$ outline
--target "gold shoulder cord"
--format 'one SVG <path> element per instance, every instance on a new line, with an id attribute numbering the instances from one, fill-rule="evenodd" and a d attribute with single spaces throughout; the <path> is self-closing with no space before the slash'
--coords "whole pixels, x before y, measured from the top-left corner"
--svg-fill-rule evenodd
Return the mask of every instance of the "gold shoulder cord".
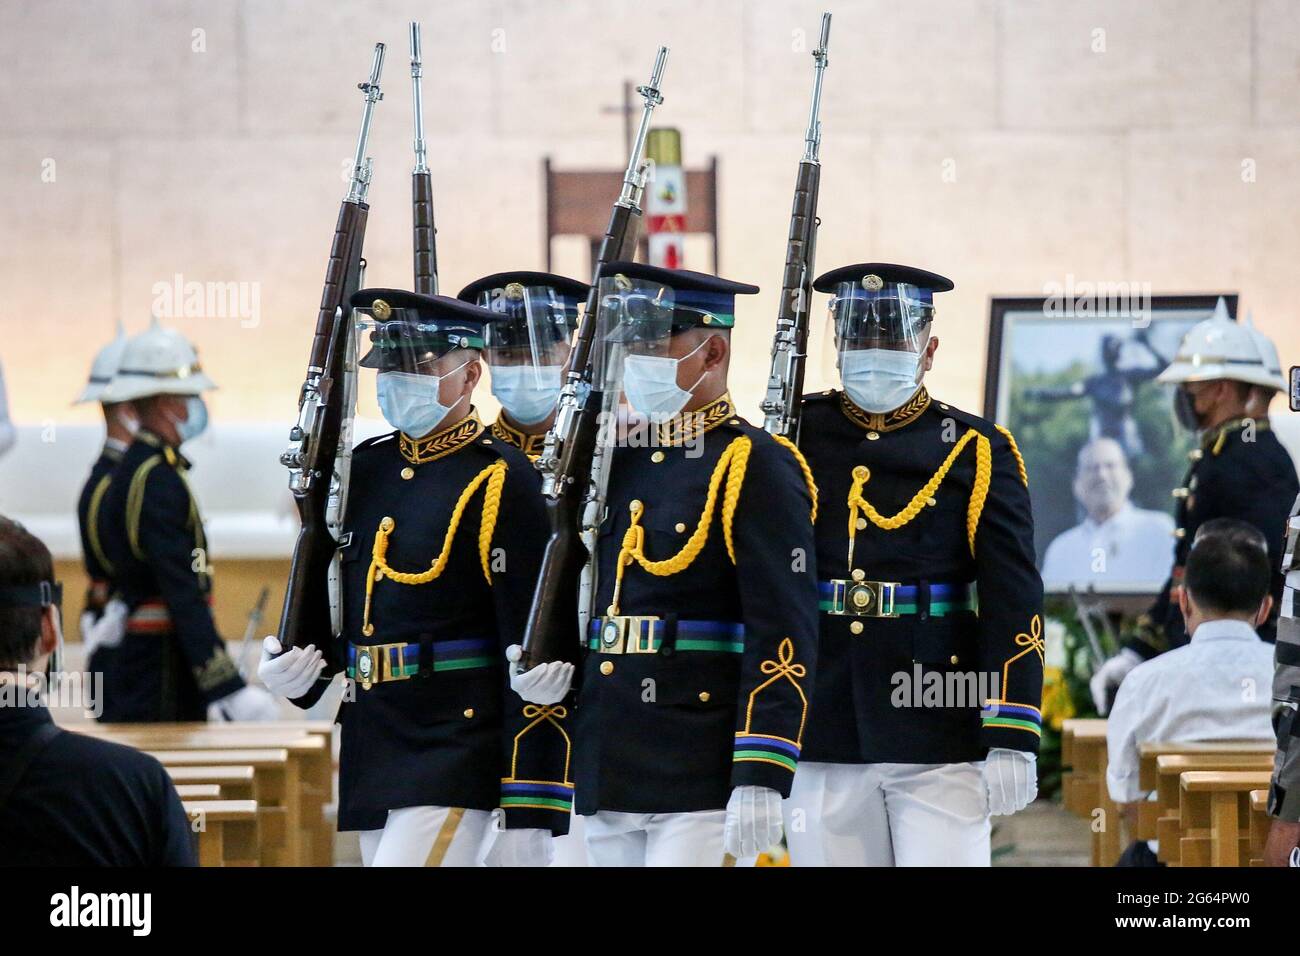
<path id="1" fill-rule="evenodd" d="M 812 502 L 810 522 L 815 524 L 818 505 L 818 490 L 810 467 L 796 444 L 786 437 L 781 435 L 773 435 L 774 440 L 793 454 L 802 472 Z"/>
<path id="2" fill-rule="evenodd" d="M 996 430 L 1000 433 L 1008 440 L 1011 451 L 1017 464 L 1018 472 L 1022 482 L 1026 487 L 1028 486 L 1027 473 L 1023 458 L 1016 442 L 1010 430 L 1000 424 L 995 424 Z"/>
<path id="3" fill-rule="evenodd" d="M 131 551 L 138 560 L 145 561 L 145 555 L 139 545 L 139 529 L 145 489 L 149 473 L 164 460 L 160 454 L 147 459 L 140 465 L 132 476 L 128 491 L 126 509 L 128 540 Z"/>
<path id="4" fill-rule="evenodd" d="M 104 495 L 108 488 L 112 477 L 111 473 L 103 476 L 93 491 L 87 510 L 87 530 L 90 547 L 101 567 L 111 574 L 114 568 L 103 551 L 97 528 L 97 521 L 99 509 Z"/>
<path id="5" fill-rule="evenodd" d="M 729 558 L 735 563 L 732 523 L 742 486 L 752 443 L 750 438 L 743 436 L 734 439 L 722 453 L 710 478 L 706 499 L 696 528 L 678 553 L 667 559 L 654 561 L 647 558 L 644 551 L 644 529 L 639 523 L 645 507 L 639 500 L 630 503 L 631 523 L 624 536 L 617 562 L 614 592 L 608 614 L 615 617 L 619 614 L 619 601 L 625 568 L 634 560 L 648 573 L 662 577 L 678 573 L 689 567 L 698 556 L 707 542 L 718 493 L 723 477 L 727 478 L 722 507 L 723 532 Z"/>
<path id="6" fill-rule="evenodd" d="M 395 520 L 390 516 L 382 519 L 375 535 L 372 551 L 372 560 L 367 574 L 362 633 L 368 637 L 375 631 L 370 619 L 373 588 L 376 582 L 386 577 L 395 583 L 407 585 L 419 585 L 431 582 L 440 576 L 446 568 L 455 536 L 469 500 L 480 487 L 486 484 L 481 515 L 479 538 L 479 553 L 485 579 L 491 585 L 490 546 L 499 512 L 500 502 L 507 466 L 505 460 L 498 460 L 477 474 L 460 494 L 453 511 L 440 553 L 428 569 L 418 573 L 397 571 L 387 564 L 386 557 L 389 536 L 395 528 Z"/>
<path id="7" fill-rule="evenodd" d="M 934 474 L 903 509 L 889 517 L 882 516 L 862 495 L 863 487 L 870 477 L 870 470 L 861 464 L 853 469 L 853 479 L 848 497 L 848 535 L 849 539 L 848 564 L 852 566 L 859 511 L 877 527 L 883 530 L 893 530 L 903 527 L 917 516 L 933 496 L 967 444 L 974 440 L 976 447 L 976 464 L 975 475 L 967 512 L 968 543 L 973 556 L 978 524 L 987 495 L 991 477 L 991 442 L 974 428 L 970 428 L 957 442 Z"/>

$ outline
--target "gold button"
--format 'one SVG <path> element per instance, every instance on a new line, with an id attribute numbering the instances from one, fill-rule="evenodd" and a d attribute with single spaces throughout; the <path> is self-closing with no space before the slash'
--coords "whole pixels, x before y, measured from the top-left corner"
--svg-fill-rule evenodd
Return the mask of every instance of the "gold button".
<path id="1" fill-rule="evenodd" d="M 413 468 L 408 466 L 403 468 L 400 474 L 404 480 L 409 480 L 413 478 L 415 473 Z"/>
<path id="2" fill-rule="evenodd" d="M 861 569 L 852 569 L 851 576 L 854 581 L 862 581 L 865 577 L 865 572 Z"/>
<path id="3" fill-rule="evenodd" d="M 473 708 L 468 708 L 464 710 L 464 717 L 468 719 L 473 717 L 475 712 Z"/>
<path id="4" fill-rule="evenodd" d="M 950 664 L 954 665 L 958 664 L 958 660 L 959 660 L 957 655 L 953 655 L 950 659 Z"/>
<path id="5" fill-rule="evenodd" d="M 629 504 L 629 512 L 635 514 L 643 510 L 643 503 L 639 500 L 634 499 Z"/>
<path id="6" fill-rule="evenodd" d="M 384 574 L 382 569 L 376 569 L 374 573 L 374 579 L 376 583 L 383 580 Z"/>
<path id="7" fill-rule="evenodd" d="M 949 410 L 949 406 L 945 404 L 941 403 L 939 403 L 939 407 L 944 410 Z"/>
<path id="8" fill-rule="evenodd" d="M 484 438 L 482 443 L 489 445 L 493 443 L 492 439 L 490 438 Z"/>
<path id="9" fill-rule="evenodd" d="M 856 635 L 862 633 L 864 626 L 862 622 L 858 621 L 853 621 L 850 625 L 850 632 Z"/>
<path id="10" fill-rule="evenodd" d="M 703 323 L 707 325 L 713 323 L 713 316 L 706 312 L 703 316 Z"/>
<path id="11" fill-rule="evenodd" d="M 390 531 L 395 527 L 395 522 L 393 518 L 388 515 L 381 520 L 381 528 L 385 531 Z"/>
<path id="12" fill-rule="evenodd" d="M 869 431 L 866 436 L 868 440 L 878 440 L 880 436 L 877 432 L 873 431 Z"/>
<path id="13" fill-rule="evenodd" d="M 679 533 L 683 533 L 686 529 L 686 525 L 682 522 L 678 522 L 675 526 L 675 530 Z"/>
<path id="14" fill-rule="evenodd" d="M 852 593 L 851 602 L 855 608 L 862 609 L 869 605 L 871 600 L 871 592 L 865 589 L 855 589 Z"/>
<path id="15" fill-rule="evenodd" d="M 608 676 L 612 674 L 614 670 L 614 663 L 608 660 L 601 663 L 600 668 L 602 675 Z"/>
<path id="16" fill-rule="evenodd" d="M 736 418 L 734 418 L 729 421 L 729 424 L 735 425 L 739 425 L 740 424 L 740 420 Z"/>
<path id="17" fill-rule="evenodd" d="M 706 703 L 711 699 L 711 694 L 707 691 L 703 691 L 699 693 L 698 697 L 701 702 Z"/>
<path id="18" fill-rule="evenodd" d="M 652 462 L 657 463 L 661 463 L 665 457 L 664 452 L 660 451 L 655 451 L 651 457 Z"/>
<path id="19" fill-rule="evenodd" d="M 1188 497 L 1190 489 L 1186 487 L 1180 487 L 1172 490 L 1172 497 L 1176 499 L 1182 499 Z"/>
<path id="20" fill-rule="evenodd" d="M 1185 538 L 1186 534 L 1186 529 L 1182 528 L 1176 528 L 1172 533 L 1176 539 L 1181 540 Z"/>
<path id="21" fill-rule="evenodd" d="M 856 522 L 856 526 L 857 530 L 864 530 L 867 526 L 867 519 L 859 517 Z"/>
<path id="22" fill-rule="evenodd" d="M 372 624 L 366 623 L 362 629 L 362 633 L 366 636 L 371 636 L 374 632 L 374 628 Z"/>
<path id="23" fill-rule="evenodd" d="M 927 506 L 931 506 L 932 507 L 937 505 L 937 500 L 933 497 L 929 497 L 926 502 Z"/>
<path id="24" fill-rule="evenodd" d="M 864 482 L 868 480 L 870 476 L 870 471 L 866 466 L 861 465 L 853 467 L 852 474 L 854 479 Z"/>

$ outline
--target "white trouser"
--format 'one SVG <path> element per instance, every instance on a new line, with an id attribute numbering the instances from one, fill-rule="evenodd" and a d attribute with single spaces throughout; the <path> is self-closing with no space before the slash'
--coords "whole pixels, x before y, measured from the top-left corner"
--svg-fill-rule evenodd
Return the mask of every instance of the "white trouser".
<path id="1" fill-rule="evenodd" d="M 428 806 L 390 810 L 383 829 L 363 831 L 359 834 L 363 866 L 481 866 L 493 835 L 491 811 Z"/>
<path id="2" fill-rule="evenodd" d="M 792 866 L 989 866 L 991 861 L 990 825 L 982 762 L 947 764 L 909 764 L 887 763 L 853 765 L 800 762 L 789 799 L 783 803 L 785 825 Z"/>
<path id="3" fill-rule="evenodd" d="M 717 867 L 723 864 L 723 839 L 726 810 L 648 814 L 608 811 L 600 811 L 583 819 L 588 857 L 592 866 L 652 867 L 675 866 Z"/>
<path id="4" fill-rule="evenodd" d="M 568 834 L 553 839 L 552 844 L 554 851 L 551 867 L 585 867 L 590 865 L 585 844 L 585 826 L 583 822 L 585 818 L 571 812 Z"/>

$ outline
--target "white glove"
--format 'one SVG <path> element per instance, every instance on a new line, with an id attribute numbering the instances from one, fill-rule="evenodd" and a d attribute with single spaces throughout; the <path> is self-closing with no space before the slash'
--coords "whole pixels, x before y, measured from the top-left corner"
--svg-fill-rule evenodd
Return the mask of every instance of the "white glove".
<path id="1" fill-rule="evenodd" d="M 546 830 L 535 828 L 503 829 L 497 832 L 483 862 L 490 867 L 546 867 L 553 861 L 552 834 Z"/>
<path id="2" fill-rule="evenodd" d="M 992 748 L 984 764 L 984 777 L 987 790 L 990 816 L 1009 815 L 1022 809 L 1035 799 L 1037 792 L 1036 754 L 1000 748 Z"/>
<path id="3" fill-rule="evenodd" d="M 264 688 L 245 686 L 210 704 L 208 708 L 208 722 L 239 721 L 274 721 L 280 718 L 280 707 L 274 696 Z"/>
<path id="4" fill-rule="evenodd" d="M 574 664 L 557 661 L 536 665 L 525 672 L 518 663 L 523 655 L 521 645 L 511 645 L 505 654 L 510 662 L 510 686 L 525 701 L 540 705 L 554 704 L 564 699 L 571 687 L 574 670 Z"/>
<path id="5" fill-rule="evenodd" d="M 727 806 L 723 844 L 725 852 L 736 858 L 749 857 L 767 850 L 779 842 L 783 834 L 781 795 L 776 791 L 762 786 L 740 786 L 733 790 Z"/>
<path id="6" fill-rule="evenodd" d="M 291 699 L 299 698 L 309 691 L 325 667 L 323 656 L 313 645 L 292 648 L 287 652 L 281 653 L 281 645 L 274 636 L 267 636 L 263 642 L 262 652 L 257 671 L 259 679 L 272 693 Z"/>
<path id="7" fill-rule="evenodd" d="M 97 622 L 90 612 L 84 612 L 80 619 L 81 633 L 87 660 L 97 649 L 116 647 L 120 645 L 125 635 L 129 608 L 123 601 L 115 598 L 107 602 Z"/>
<path id="8" fill-rule="evenodd" d="M 1123 648 L 1115 655 L 1102 664 L 1092 676 L 1089 683 L 1092 696 L 1099 715 L 1105 716 L 1109 710 L 1108 701 L 1130 671 L 1143 662 L 1143 658 L 1131 648 Z"/>

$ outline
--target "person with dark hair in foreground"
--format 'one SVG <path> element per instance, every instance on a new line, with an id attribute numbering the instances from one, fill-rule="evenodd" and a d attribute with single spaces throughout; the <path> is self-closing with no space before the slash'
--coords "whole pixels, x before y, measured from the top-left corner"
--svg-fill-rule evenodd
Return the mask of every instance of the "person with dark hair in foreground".
<path id="1" fill-rule="evenodd" d="M 1265 535 L 1252 525 L 1233 519 L 1215 519 L 1202 525 L 1188 553 L 1179 603 L 1191 637 L 1190 643 L 1137 666 L 1121 683 L 1107 726 L 1108 769 L 1107 782 L 1111 798 L 1121 805 L 1135 804 L 1148 797 L 1139 783 L 1139 747 L 1145 741 L 1272 740 L 1270 692 L 1273 674 L 1273 647 L 1259 638 L 1256 628 L 1268 618 L 1274 603 L 1270 591 L 1272 572 Z M 1153 843 L 1137 841 L 1122 856 L 1120 866 L 1157 866 Z"/>
<path id="2" fill-rule="evenodd" d="M 187 817 L 171 781 L 159 761 L 133 749 L 62 730 L 54 724 L 41 692 L 44 668 L 60 640 L 59 584 L 54 581 L 51 555 L 46 546 L 17 523 L 0 516 L 0 866 L 193 866 L 195 861 Z"/>

